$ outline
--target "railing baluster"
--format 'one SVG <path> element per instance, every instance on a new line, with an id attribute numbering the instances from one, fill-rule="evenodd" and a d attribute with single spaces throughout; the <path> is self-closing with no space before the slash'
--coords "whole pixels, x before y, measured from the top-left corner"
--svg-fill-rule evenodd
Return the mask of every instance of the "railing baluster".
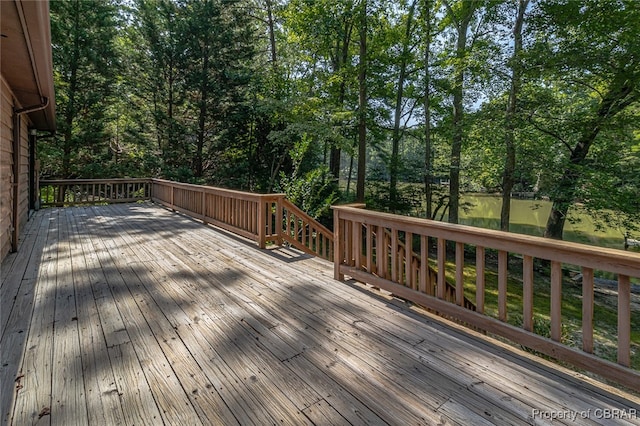
<path id="1" fill-rule="evenodd" d="M 446 255 L 446 240 L 443 238 L 438 238 L 437 247 L 437 264 L 438 268 L 437 275 L 437 289 L 436 294 L 439 299 L 445 299 L 445 285 L 446 273 L 445 269 Z"/>
<path id="2" fill-rule="evenodd" d="M 391 233 L 391 280 L 394 282 L 398 282 L 398 232 L 396 228 L 392 228 Z"/>
<path id="3" fill-rule="evenodd" d="M 376 230 L 376 269 L 378 277 L 385 277 L 385 270 L 384 265 L 386 265 L 387 259 L 384 250 L 385 245 L 386 233 L 383 227 L 377 225 Z"/>
<path id="4" fill-rule="evenodd" d="M 456 259 L 455 263 L 456 269 L 456 303 L 461 306 L 464 306 L 464 244 L 460 242 L 456 242 Z"/>
<path id="5" fill-rule="evenodd" d="M 291 212 L 288 210 L 287 209 L 285 218 L 286 222 L 286 235 L 289 237 L 291 237 L 291 220 L 292 222 Z"/>
<path id="6" fill-rule="evenodd" d="M 418 290 L 423 293 L 427 293 L 427 286 L 430 285 L 429 274 L 428 244 L 428 237 L 425 235 L 420 235 L 420 264 L 419 279 Z"/>
<path id="7" fill-rule="evenodd" d="M 498 301 L 499 319 L 505 323 L 507 320 L 507 300 L 508 278 L 508 252 L 501 250 L 498 253 Z"/>
<path id="8" fill-rule="evenodd" d="M 411 232 L 406 232 L 405 235 L 405 285 L 410 288 L 415 289 L 413 283 L 412 272 L 413 250 L 413 246 L 412 239 L 413 241 L 413 236 Z"/>
<path id="9" fill-rule="evenodd" d="M 344 247 L 345 254 L 345 261 L 348 266 L 353 266 L 353 238 L 352 234 L 353 230 L 352 223 L 351 221 L 346 221 L 345 219 L 344 223 L 345 231 L 345 249 Z"/>
<path id="10" fill-rule="evenodd" d="M 353 247 L 354 267 L 357 269 L 361 269 L 361 256 L 362 252 L 361 235 L 362 235 L 361 230 L 362 224 L 355 221 L 351 221 L 352 231 Z"/>
<path id="11" fill-rule="evenodd" d="M 342 243 L 344 236 L 344 227 L 343 222 L 340 218 L 340 210 L 336 208 L 333 212 L 334 220 L 334 248 L 333 252 L 334 270 L 334 280 L 344 280 L 344 275 L 340 271 L 341 265 L 342 267 L 344 257 L 343 252 Z"/>
<path id="12" fill-rule="evenodd" d="M 273 231 L 273 220 L 272 205 L 271 201 L 268 201 L 267 204 L 266 212 L 267 216 L 267 233 L 268 235 L 272 235 Z"/>
<path id="13" fill-rule="evenodd" d="M 266 245 L 266 205 L 264 201 L 260 200 L 259 204 L 258 215 L 258 238 L 259 238 L 258 242 L 260 249 L 264 249 Z"/>
<path id="14" fill-rule="evenodd" d="M 562 294 L 562 263 L 555 261 L 551 261 L 551 310 L 550 314 L 551 318 L 551 338 L 556 341 L 560 342 L 561 338 L 562 322 L 561 314 Z"/>
<path id="15" fill-rule="evenodd" d="M 397 263 L 398 273 L 397 271 L 398 283 L 401 284 L 406 285 L 406 282 L 404 281 L 405 277 L 405 269 L 403 260 L 406 259 L 405 252 L 405 248 L 403 245 L 399 245 L 398 250 L 398 256 Z"/>
<path id="16" fill-rule="evenodd" d="M 618 352 L 617 359 L 618 363 L 626 367 L 630 367 L 630 351 L 631 321 L 631 305 L 630 280 L 629 276 L 620 274 L 618 277 Z"/>
<path id="17" fill-rule="evenodd" d="M 533 257 L 524 255 L 523 260 L 523 328 L 528 331 L 533 331 L 533 290 L 534 292 L 533 284 L 534 280 L 533 269 Z"/>
<path id="18" fill-rule="evenodd" d="M 484 313 L 485 297 L 485 284 L 486 280 L 485 275 L 485 248 L 481 246 L 476 246 L 476 311 L 480 313 Z"/>
<path id="19" fill-rule="evenodd" d="M 593 353 L 593 325 L 594 303 L 594 272 L 592 268 L 583 267 L 581 273 L 582 271 L 582 346 L 584 352 Z"/>
<path id="20" fill-rule="evenodd" d="M 275 225 L 277 234 L 276 237 L 277 238 L 276 242 L 280 247 L 283 242 L 282 234 L 283 226 L 282 219 L 283 221 L 283 196 L 279 196 L 276 201 L 276 223 Z"/>
<path id="21" fill-rule="evenodd" d="M 365 247 L 366 253 L 366 269 L 368 273 L 372 273 L 373 254 L 372 249 L 373 251 L 372 238 L 372 225 L 366 223 L 366 249 Z"/>
<path id="22" fill-rule="evenodd" d="M 200 201 L 201 207 L 200 212 L 201 210 L 201 216 L 203 223 L 207 223 L 206 220 L 206 213 L 205 202 L 206 194 L 204 189 L 202 189 L 200 193 Z"/>

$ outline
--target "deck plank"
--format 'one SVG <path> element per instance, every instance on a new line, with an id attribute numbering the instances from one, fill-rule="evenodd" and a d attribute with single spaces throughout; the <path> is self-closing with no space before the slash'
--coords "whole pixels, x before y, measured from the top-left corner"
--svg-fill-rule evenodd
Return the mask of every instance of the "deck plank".
<path id="1" fill-rule="evenodd" d="M 319 400 L 318 394 L 309 396 L 310 392 L 305 392 L 306 384 L 299 381 L 293 385 L 286 382 L 291 376 L 281 375 L 273 375 L 268 377 L 279 380 L 265 384 L 266 374 L 260 369 L 274 365 L 278 365 L 278 359 L 269 360 L 264 352 L 260 352 L 255 346 L 249 343 L 253 340 L 241 327 L 241 323 L 248 321 L 253 322 L 241 306 L 234 306 L 233 300 L 225 298 L 219 291 L 216 295 L 217 304 L 207 306 L 206 312 L 200 314 L 200 320 L 191 328 L 195 330 L 201 328 L 203 333 L 212 328 L 220 331 L 208 336 L 208 340 L 217 339 L 217 335 L 234 336 L 231 346 L 228 340 L 219 341 L 218 344 L 225 347 L 225 352 L 234 353 L 241 353 L 243 357 L 228 357 L 226 362 L 231 370 L 235 372 L 241 380 L 249 384 L 258 401 L 271 400 L 269 406 L 263 409 L 268 412 L 278 406 L 280 410 L 272 413 L 278 423 L 301 424 L 306 423 L 306 419 L 292 407 L 290 399 L 287 395 L 298 397 L 302 395 L 303 399 Z M 207 287 L 207 283 L 203 279 L 201 288 Z M 186 270 L 187 266 L 183 264 L 179 270 Z M 291 393 L 286 391 L 278 392 L 282 388 L 287 388 Z M 224 308 L 220 308 L 223 301 L 227 302 Z M 196 297 L 202 298 L 207 296 L 201 294 Z M 261 364 L 252 360 L 262 360 Z M 255 368 L 258 364 L 262 368 Z M 143 250 L 141 245 L 139 250 Z"/>
<path id="2" fill-rule="evenodd" d="M 355 353 L 359 354 L 360 361 L 366 360 L 366 365 L 373 366 L 377 364 L 376 356 L 384 359 L 384 367 L 378 367 L 378 371 L 387 370 L 391 367 L 396 367 L 401 373 L 409 378 L 408 382 L 413 382 L 415 387 L 401 390 L 403 394 L 428 394 L 434 409 L 447 401 L 447 396 L 456 391 L 455 387 L 447 386 L 448 382 L 441 372 L 435 371 L 422 371 L 421 376 L 429 380 L 413 381 L 413 375 L 416 371 L 427 370 L 426 366 L 419 363 L 422 354 L 416 355 L 413 365 L 405 366 L 397 365 L 394 360 L 402 358 L 403 352 L 389 347 L 389 341 L 380 338 L 382 330 L 376 330 L 367 338 L 366 342 L 373 342 L 367 346 L 352 337 L 365 333 L 365 329 L 352 326 L 351 324 L 367 324 L 371 317 L 354 317 L 351 309 L 342 312 L 338 309 L 330 309 L 333 303 L 330 299 L 313 307 L 314 313 L 320 320 L 315 319 L 311 312 L 300 309 L 296 310 L 296 303 L 302 303 L 289 293 L 284 298 L 287 304 L 279 313 L 281 317 L 285 316 L 287 310 L 295 314 L 294 318 L 305 318 L 308 324 L 296 324 L 298 329 L 310 327 L 321 332 L 328 331 L 317 340 L 340 342 L 343 350 L 348 352 L 348 348 L 356 348 Z M 476 409 L 478 416 L 491 417 L 491 405 L 485 400 L 476 400 Z M 470 404 L 468 392 L 461 392 L 461 398 Z M 523 410 L 526 414 L 522 415 L 520 420 L 526 420 L 530 410 Z M 496 400 L 502 398 L 506 395 L 497 392 Z M 510 422 L 514 420 L 510 415 L 503 421 Z M 264 293 L 252 294 L 255 299 Z M 376 353 L 375 357 L 366 357 L 371 353 Z M 500 413 L 493 417 L 500 420 Z M 469 387 L 471 382 L 462 384 Z M 395 337 L 391 332 L 388 337 Z M 252 291 L 247 286 L 246 291 Z"/>
<path id="3" fill-rule="evenodd" d="M 540 401 L 536 400 L 535 395 L 533 399 L 529 394 L 525 400 L 529 405 L 524 405 L 521 407 L 519 416 L 524 420 L 530 416 L 531 412 L 531 406 L 539 404 Z M 494 390 L 494 393 L 498 395 L 495 398 L 499 405 L 503 405 L 500 401 L 507 400 L 512 400 L 511 396 L 501 393 L 499 384 Z M 465 385 L 470 387 L 475 383 L 479 383 L 479 381 L 472 376 L 467 378 Z M 263 273 L 266 271 L 269 272 L 269 265 L 261 265 L 255 268 Z M 287 267 L 286 265 L 278 269 L 273 278 L 277 280 L 278 276 L 284 272 L 282 269 Z M 419 343 L 425 340 L 422 336 L 413 337 L 418 340 L 412 343 Z M 467 353 L 474 350 L 472 347 L 465 347 L 464 349 Z M 413 328 L 414 324 L 404 325 L 406 330 Z M 545 389 L 539 394 L 542 395 L 548 393 L 549 389 Z M 470 360 L 462 359 L 461 358 L 460 363 L 468 363 Z M 258 256 L 252 255 L 247 257 L 255 260 Z M 482 407 L 482 401 L 477 408 L 480 412 Z M 388 322 L 388 319 L 379 318 L 380 321 Z M 402 316 L 395 313 L 394 317 L 400 317 Z M 326 302 L 330 304 L 332 300 L 326 300 Z M 558 392 L 562 392 L 565 390 L 559 389 Z M 190 251 L 187 247 L 186 252 Z M 253 249 L 249 248 L 247 249 L 250 251 Z M 240 259 L 236 258 L 234 259 L 237 261 Z M 333 286 L 331 290 L 336 289 Z M 447 356 L 451 357 L 451 353 Z M 189 237 L 190 240 L 193 237 Z"/>
<path id="4" fill-rule="evenodd" d="M 20 369 L 16 383 L 15 407 L 13 412 L 12 423 L 17 425 L 40 424 L 46 424 L 50 423 L 52 379 L 52 355 L 54 327 L 55 292 L 57 276 L 57 254 L 59 239 L 60 209 L 53 209 L 50 213 L 47 230 L 47 239 L 43 250 L 40 270 L 35 291 L 35 296 L 31 320 Z"/>
<path id="5" fill-rule="evenodd" d="M 565 388 L 551 386 L 554 378 L 547 379 L 548 371 L 541 369 L 538 379 L 532 381 L 527 369 L 529 364 L 525 365 L 522 375 L 518 374 L 511 376 L 511 371 L 501 375 L 502 369 L 496 369 L 494 365 L 499 365 L 499 357 L 492 357 L 486 358 L 486 354 L 463 343 L 469 341 L 475 345 L 479 342 L 466 338 L 461 333 L 458 339 L 451 340 L 451 331 L 447 330 L 444 345 L 433 353 L 443 353 L 445 367 L 441 371 L 447 375 L 451 375 L 450 371 L 451 362 L 455 361 L 456 353 L 474 353 L 478 351 L 478 355 L 471 358 L 460 358 L 457 362 L 465 365 L 473 365 L 477 364 L 481 367 L 480 376 L 488 374 L 494 378 L 496 385 L 490 394 L 499 405 L 504 405 L 501 401 L 506 399 L 525 402 L 520 411 L 522 419 L 529 418 L 533 408 L 550 408 L 562 402 L 570 409 L 585 411 L 597 404 L 603 398 L 600 394 L 594 399 L 589 397 L 591 394 L 587 387 L 584 392 L 578 390 L 567 396 Z M 413 325 L 409 323 L 402 325 L 398 320 L 405 322 L 405 314 L 399 315 L 395 311 L 391 316 L 387 313 L 384 319 L 374 314 L 368 317 L 369 321 L 357 322 L 363 328 L 371 322 L 379 329 L 372 328 L 371 337 L 375 340 L 381 335 L 393 336 L 413 345 L 422 344 L 423 348 L 431 348 L 434 342 L 429 337 L 431 331 L 424 327 L 415 328 L 420 324 Z M 518 399 L 510 395 L 500 395 L 504 386 L 503 382 L 510 387 L 509 391 L 517 395 L 523 391 L 527 394 Z M 373 299 L 367 298 L 363 301 L 359 299 L 350 299 L 351 303 L 361 305 L 365 307 L 371 304 Z M 620 403 L 614 400 L 609 404 L 602 405 L 604 409 L 621 408 Z M 323 316 L 329 322 L 336 314 L 319 310 L 318 314 Z M 330 287 L 327 292 L 333 292 L 337 296 L 342 296 L 344 289 L 336 287 Z M 479 381 L 470 375 L 466 381 L 466 386 L 471 386 Z M 329 296 L 323 303 L 324 306 L 337 298 Z M 510 386 L 514 383 L 530 383 L 528 386 Z M 547 382 L 536 392 L 538 381 Z M 382 311 L 388 302 L 382 301 L 379 307 Z M 451 347 L 451 342 L 461 342 L 457 348 Z M 350 321 L 346 320 L 341 322 L 348 327 Z M 417 356 L 429 356 L 428 352 Z M 494 369 L 499 373 L 492 375 Z M 469 370 L 465 366 L 465 372 Z M 485 394 L 483 398 L 489 396 Z"/>
<path id="6" fill-rule="evenodd" d="M 130 263 L 134 257 L 134 251 L 124 243 L 115 228 L 110 228 L 109 236 L 104 236 L 94 241 L 100 247 L 104 248 L 104 252 L 110 254 L 109 258 L 105 257 L 103 267 L 106 265 L 118 272 L 111 275 L 108 284 L 114 297 L 117 308 L 125 324 L 131 343 L 126 347 L 131 347 L 140 364 L 143 374 L 138 376 L 138 388 L 143 387 L 147 389 L 155 402 L 154 406 L 163 415 L 159 416 L 155 409 L 142 415 L 143 419 L 161 417 L 171 424 L 202 424 L 180 383 L 171 367 L 171 362 L 167 359 L 149 325 L 155 322 L 162 324 L 167 321 L 161 314 L 155 315 L 152 310 L 146 312 L 152 312 L 152 317 L 146 317 L 140 308 L 139 303 L 145 303 L 138 299 L 135 289 L 140 283 L 136 274 L 130 267 Z"/>
<path id="7" fill-rule="evenodd" d="M 0 340 L 0 384 L 13 384 L 11 388 L 7 385 L 0 392 L 0 424 L 6 425 L 12 415 L 12 409 L 15 392 L 16 381 L 22 360 L 23 350 L 28 334 L 34 302 L 36 283 L 41 260 L 41 254 L 47 237 L 46 222 L 48 215 L 43 214 L 36 216 L 34 220 L 28 222 L 24 232 L 28 235 L 23 241 L 20 254 L 20 261 L 13 259 L 2 264 L 2 275 L 4 284 L 0 290 L 0 311 L 2 330 Z"/>
<path id="8" fill-rule="evenodd" d="M 88 243 L 86 238 L 78 237 L 83 226 L 84 208 L 70 209 L 70 225 L 72 233 L 77 236 L 71 243 L 73 264 L 73 274 L 77 300 L 77 318 L 83 370 L 88 420 L 88 424 L 96 424 L 115 425 L 124 423 L 124 414 L 121 406 L 115 379 L 109 360 L 109 356 L 105 341 L 103 325 L 100 319 L 100 313 L 94 297 L 93 287 L 105 286 L 106 280 L 102 274 L 101 268 L 93 249 Z"/>
<path id="9" fill-rule="evenodd" d="M 333 281 L 332 265 L 290 249 L 256 249 L 255 244 L 148 203 L 45 210 L 37 214 L 23 244 L 34 244 L 26 259 L 10 261 L 2 286 L 17 297 L 1 305 L 28 309 L 25 315 L 7 314 L 1 343 L 16 341 L 16 347 L 1 354 L 21 375 L 14 401 L 3 398 L 3 423 L 17 424 L 193 424 L 529 424 L 546 422 L 533 416 L 533 410 L 577 412 L 588 409 L 638 409 L 640 399 L 497 342 L 433 316 L 358 283 Z M 16 384 L 3 381 L 12 373 L 4 369 L 1 393 L 12 392 Z M 608 419 L 609 424 L 640 424 L 638 419 Z M 600 424 L 602 419 L 588 418 L 581 424 Z"/>
<path id="10" fill-rule="evenodd" d="M 112 261 L 112 256 L 120 256 L 120 250 L 116 249 L 112 254 L 103 243 L 101 238 L 102 232 L 89 234 L 93 237 L 87 239 L 97 257 L 104 280 L 94 293 L 96 298 L 96 303 L 101 306 L 100 315 L 101 319 L 109 328 L 104 330 L 108 361 L 112 367 L 115 380 L 115 384 L 122 408 L 126 424 L 147 424 L 154 421 L 159 422 L 162 417 L 144 373 L 144 366 L 137 355 L 131 334 L 145 325 L 141 323 L 128 323 L 121 311 L 120 301 L 125 285 L 122 277 Z M 92 215 L 94 211 L 88 208 L 87 212 Z"/>
<path id="11" fill-rule="evenodd" d="M 76 237 L 70 233 L 70 214 L 72 210 L 62 209 L 59 216 L 59 234 L 55 294 L 54 317 L 53 350 L 52 360 L 53 370 L 59 374 L 52 374 L 52 394 L 51 416 L 62 424 L 82 426 L 87 424 L 88 418 L 79 338 L 77 305 L 74 287 L 74 275 L 72 265 L 72 248 L 71 239 Z"/>
<path id="12" fill-rule="evenodd" d="M 312 383 L 314 388 L 318 389 L 320 383 L 316 380 L 309 381 L 309 377 L 315 377 L 309 365 L 302 369 L 291 369 L 287 371 L 288 362 L 284 365 L 279 364 L 277 358 L 269 362 L 265 362 L 261 364 L 265 374 L 273 380 L 285 376 L 286 380 L 277 380 L 277 384 L 296 404 L 298 408 L 312 403 L 319 400 L 318 391 L 309 390 L 307 383 Z M 184 322 L 194 321 L 187 336 L 193 335 L 193 328 L 208 328 L 204 319 L 208 317 L 207 313 L 215 306 L 200 312 L 193 310 L 193 300 L 204 300 L 201 288 L 210 287 L 205 284 L 199 287 L 181 286 L 171 278 L 165 278 L 164 289 L 170 293 L 182 289 L 182 295 L 178 296 L 176 300 L 186 300 L 184 308 L 191 313 Z M 371 412 L 346 392 L 336 393 L 336 384 L 331 384 L 328 388 L 326 396 L 337 398 L 337 403 L 343 403 L 347 407 L 358 407 L 354 410 L 360 420 L 351 423 L 361 423 L 374 424 L 381 422 L 378 416 L 366 414 Z M 254 340 L 251 336 L 245 334 L 246 339 L 235 339 L 238 343 L 244 346 L 243 352 L 247 350 L 247 342 Z M 172 269 L 177 269 L 180 264 L 179 259 L 174 259 L 170 264 Z M 162 269 L 151 266 L 150 269 L 155 272 Z M 216 303 L 220 303 L 219 298 L 215 297 Z M 261 353 L 259 357 L 265 357 L 265 353 Z M 261 339 L 260 344 L 264 343 L 265 339 Z"/>

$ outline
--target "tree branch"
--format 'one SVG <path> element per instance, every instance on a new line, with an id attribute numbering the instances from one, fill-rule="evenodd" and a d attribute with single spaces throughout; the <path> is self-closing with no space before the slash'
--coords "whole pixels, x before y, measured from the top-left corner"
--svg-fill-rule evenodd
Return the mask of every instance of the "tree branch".
<path id="1" fill-rule="evenodd" d="M 538 125 L 533 118 L 533 114 L 536 112 L 533 112 L 529 117 L 529 122 L 538 130 L 543 133 L 553 137 L 558 140 L 569 150 L 572 155 L 574 151 L 570 144 L 561 136 L 555 132 L 552 131 L 544 128 Z"/>

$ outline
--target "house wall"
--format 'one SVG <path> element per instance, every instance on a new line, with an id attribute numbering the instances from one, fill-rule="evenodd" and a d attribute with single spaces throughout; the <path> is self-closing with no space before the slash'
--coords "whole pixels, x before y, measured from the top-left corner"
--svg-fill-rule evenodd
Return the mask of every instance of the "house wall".
<path id="1" fill-rule="evenodd" d="M 11 251 L 12 241 L 14 209 L 13 204 L 13 184 L 14 180 L 13 165 L 14 161 L 13 148 L 13 109 L 16 105 L 13 94 L 4 78 L 0 76 L 0 259 L 3 259 Z M 18 222 L 18 235 L 20 234 L 22 226 L 27 222 L 29 213 L 29 155 L 28 134 L 29 120 L 26 115 L 20 115 L 20 153 L 19 160 L 20 164 L 18 192 L 18 208 L 17 212 Z"/>

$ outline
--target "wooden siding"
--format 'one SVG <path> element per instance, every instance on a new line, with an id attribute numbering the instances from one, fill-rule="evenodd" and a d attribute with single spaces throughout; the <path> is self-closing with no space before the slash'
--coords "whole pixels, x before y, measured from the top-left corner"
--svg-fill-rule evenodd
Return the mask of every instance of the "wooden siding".
<path id="1" fill-rule="evenodd" d="M 11 242 L 12 220 L 13 215 L 12 206 L 13 195 L 12 191 L 13 173 L 12 169 L 13 165 L 13 128 L 12 121 L 13 99 L 12 94 L 4 78 L 0 77 L 0 183 L 0 259 L 3 259 L 11 249 Z"/>
<path id="2" fill-rule="evenodd" d="M 11 244 L 13 224 L 13 184 L 14 180 L 13 163 L 13 109 L 16 105 L 12 93 L 5 80 L 0 78 L 0 100 L 1 104 L 0 109 L 0 216 L 0 259 L 4 258 L 11 249 Z M 20 118 L 20 141 L 18 203 L 18 236 L 21 232 L 21 228 L 28 221 L 29 213 L 29 145 L 28 138 L 29 118 L 23 114 Z"/>
<path id="3" fill-rule="evenodd" d="M 18 191 L 19 195 L 18 212 L 18 235 L 21 235 L 22 230 L 29 218 L 29 141 L 28 143 L 29 136 L 28 134 L 30 121 L 26 114 L 22 114 L 20 120 L 20 166 L 19 187 Z"/>
<path id="4" fill-rule="evenodd" d="M 43 209 L 28 223 L 20 254 L 10 254 L 2 265 L 0 340 L 0 401 L 2 424 L 100 425 L 109 424 L 260 425 L 433 424 L 550 424 L 550 414 L 576 414 L 579 424 L 639 424 L 639 398 L 450 323 L 359 283 L 334 281 L 331 263 L 288 249 L 258 250 L 254 244 L 149 203 Z M 574 424 L 570 418 L 559 418 L 552 424 Z"/>

